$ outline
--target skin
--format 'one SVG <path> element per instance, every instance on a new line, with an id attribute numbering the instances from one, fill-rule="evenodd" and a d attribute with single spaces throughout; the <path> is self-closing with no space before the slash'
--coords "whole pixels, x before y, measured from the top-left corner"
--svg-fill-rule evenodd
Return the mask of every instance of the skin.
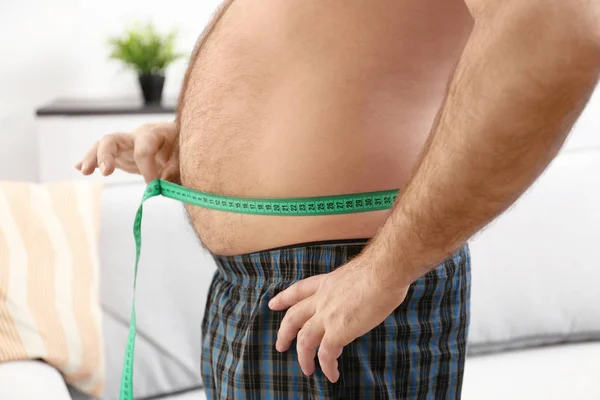
<path id="1" fill-rule="evenodd" d="M 305 374 L 314 373 L 316 355 L 326 376 L 333 382 L 338 381 L 337 359 L 346 345 L 375 327 L 403 302 L 410 284 L 433 268 L 513 203 L 534 182 L 557 153 L 597 83 L 600 70 L 600 18 L 596 0 L 531 0 L 429 1 L 315 2 L 292 3 L 266 0 L 234 3 L 216 23 L 190 68 L 178 119 L 180 131 L 181 182 L 186 186 L 225 194 L 270 197 L 297 197 L 402 188 L 392 211 L 331 217 L 286 218 L 245 216 L 188 208 L 199 235 L 209 250 L 227 255 L 310 240 L 373 237 L 363 253 L 331 273 L 302 280 L 271 299 L 272 310 L 288 310 L 279 330 L 277 349 L 286 352 L 295 338 L 300 364 Z"/>

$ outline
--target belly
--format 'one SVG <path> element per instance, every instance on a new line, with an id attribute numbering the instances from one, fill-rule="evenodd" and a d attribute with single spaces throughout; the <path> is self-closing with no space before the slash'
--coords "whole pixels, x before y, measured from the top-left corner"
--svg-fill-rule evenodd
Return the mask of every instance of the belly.
<path id="1" fill-rule="evenodd" d="M 235 1 L 201 51 L 194 65 L 181 112 L 181 151 L 182 183 L 194 189 L 233 196 L 270 197 L 300 197 L 328 195 L 403 188 L 407 182 L 421 152 L 443 98 L 450 75 L 471 30 L 471 20 L 462 0 L 415 0 L 355 2 L 310 0 L 293 4 L 276 0 Z M 317 217 L 275 217 L 228 213 L 188 206 L 191 221 L 204 245 L 215 254 L 231 255 L 307 241 L 371 237 L 388 216 L 389 211 Z"/>

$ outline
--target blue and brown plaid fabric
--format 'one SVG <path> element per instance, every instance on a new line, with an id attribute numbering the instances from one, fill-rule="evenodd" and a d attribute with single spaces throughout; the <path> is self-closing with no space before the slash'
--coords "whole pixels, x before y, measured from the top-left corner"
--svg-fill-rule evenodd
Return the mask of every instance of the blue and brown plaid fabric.
<path id="1" fill-rule="evenodd" d="M 296 281 L 318 274 L 327 273 L 358 255 L 366 244 L 366 240 L 310 243 L 237 256 L 214 256 L 218 267 L 211 285 L 203 324 L 202 373 L 208 399 L 251 399 L 255 400 L 324 399 L 460 399 L 469 319 L 470 273 L 469 250 L 465 247 L 412 285 L 404 303 L 378 327 L 348 345 L 339 360 L 340 380 L 334 384 L 329 382 L 317 366 L 317 371 L 310 377 L 303 376 L 294 346 L 284 353 L 276 352 L 275 345 L 278 329 L 285 312 L 272 312 L 267 306 L 269 299 Z"/>

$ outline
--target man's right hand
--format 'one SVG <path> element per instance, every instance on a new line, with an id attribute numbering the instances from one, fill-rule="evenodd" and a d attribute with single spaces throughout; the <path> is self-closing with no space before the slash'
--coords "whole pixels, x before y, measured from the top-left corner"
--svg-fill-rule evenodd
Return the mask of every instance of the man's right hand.
<path id="1" fill-rule="evenodd" d="M 158 178 L 180 183 L 178 134 L 175 122 L 167 122 L 165 123 L 154 123 L 144 124 L 131 133 L 116 133 L 104 136 L 92 147 L 81 161 L 74 167 L 85 175 L 91 175 L 97 167 L 105 177 L 112 174 L 116 168 L 120 169 L 129 173 L 141 174 L 147 183 Z"/>

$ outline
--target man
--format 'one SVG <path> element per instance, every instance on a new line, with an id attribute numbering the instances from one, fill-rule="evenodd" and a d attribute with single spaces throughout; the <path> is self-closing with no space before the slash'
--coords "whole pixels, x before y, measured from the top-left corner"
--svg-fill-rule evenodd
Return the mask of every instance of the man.
<path id="1" fill-rule="evenodd" d="M 196 47 L 182 89 L 176 122 L 145 126 L 133 133 L 105 136 L 77 167 L 88 175 L 98 166 L 106 176 L 116 168 L 143 174 L 147 182 L 160 176 L 201 191 L 244 197 L 307 197 L 401 189 L 391 211 L 309 217 L 255 216 L 188 207 L 189 216 L 203 244 L 213 253 L 219 268 L 212 283 L 203 326 L 203 378 L 209 398 L 298 399 L 460 398 L 468 326 L 470 269 L 466 240 L 511 205 L 532 183 L 555 156 L 597 83 L 600 66 L 600 13 L 596 0 L 423 0 L 317 1 L 246 0 L 224 3 Z"/>

